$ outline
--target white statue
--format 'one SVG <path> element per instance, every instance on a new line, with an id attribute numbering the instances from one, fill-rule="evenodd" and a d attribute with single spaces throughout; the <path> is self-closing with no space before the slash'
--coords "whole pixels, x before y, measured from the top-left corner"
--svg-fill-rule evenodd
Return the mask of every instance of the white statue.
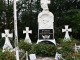
<path id="1" fill-rule="evenodd" d="M 48 8 L 48 4 L 50 4 L 50 0 L 42 0 L 40 1 L 41 7 L 43 10 L 47 10 Z"/>

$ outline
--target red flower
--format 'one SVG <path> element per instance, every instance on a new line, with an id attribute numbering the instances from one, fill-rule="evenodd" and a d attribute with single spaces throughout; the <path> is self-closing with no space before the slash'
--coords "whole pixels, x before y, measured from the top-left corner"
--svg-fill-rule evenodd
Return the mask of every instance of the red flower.
<path id="1" fill-rule="evenodd" d="M 75 56 L 76 56 L 76 53 L 72 54 Z"/>
<path id="2" fill-rule="evenodd" d="M 77 55 L 80 56 L 80 54 Z"/>
<path id="3" fill-rule="evenodd" d="M 7 59 L 9 56 L 6 56 Z"/>

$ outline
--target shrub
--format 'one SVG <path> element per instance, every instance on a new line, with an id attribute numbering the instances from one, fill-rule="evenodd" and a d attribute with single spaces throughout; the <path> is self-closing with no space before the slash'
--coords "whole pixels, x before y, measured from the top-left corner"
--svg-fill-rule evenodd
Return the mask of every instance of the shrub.
<path id="1" fill-rule="evenodd" d="M 60 45 L 62 48 L 57 50 L 61 55 L 62 53 L 63 58 L 65 58 L 67 60 L 75 60 L 73 59 L 77 60 L 76 59 L 72 57 L 78 57 L 73 55 L 75 55 L 75 52 L 73 48 L 74 48 L 75 43 L 78 43 L 78 41 L 72 38 L 71 37 L 71 41 L 63 41 L 63 39 L 61 39 L 60 44 Z"/>
<path id="2" fill-rule="evenodd" d="M 40 56 L 54 56 L 57 48 L 54 44 L 48 44 L 44 43 L 40 43 L 35 45 L 34 44 L 34 49 L 33 49 L 36 54 Z"/>
<path id="3" fill-rule="evenodd" d="M 54 56 L 57 48 L 54 44 L 41 43 L 37 44 L 32 44 L 32 45 L 23 41 L 22 39 L 19 43 L 19 48 L 25 50 L 23 51 L 28 51 L 29 54 L 35 53 L 36 54 L 39 56 Z"/>
<path id="4" fill-rule="evenodd" d="M 29 43 L 24 42 L 24 40 L 20 40 L 19 45 L 18 43 L 19 48 L 25 50 L 23 51 L 28 51 L 28 53 L 31 49 L 31 44 Z"/>
<path id="5" fill-rule="evenodd" d="M 8 51 L 2 52 L 2 50 L 0 50 L 0 60 L 16 60 L 15 57 L 14 53 Z"/>

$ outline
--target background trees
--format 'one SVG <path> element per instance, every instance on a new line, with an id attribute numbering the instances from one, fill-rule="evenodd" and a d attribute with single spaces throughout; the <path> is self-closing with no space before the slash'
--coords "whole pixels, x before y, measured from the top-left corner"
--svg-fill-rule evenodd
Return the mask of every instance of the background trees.
<path id="1" fill-rule="evenodd" d="M 49 5 L 49 9 L 54 15 L 55 23 L 54 21 L 55 33 L 55 39 L 58 40 L 59 38 L 63 38 L 64 37 L 64 33 L 61 32 L 63 31 L 61 31 L 65 24 L 68 24 L 70 28 L 71 27 L 73 30 L 73 32 L 69 35 L 73 35 L 71 36 L 77 39 L 80 39 L 79 37 L 80 33 L 80 21 L 79 23 L 80 17 L 79 18 L 80 14 L 80 1 L 78 0 L 51 0 L 51 4 Z M 18 21 L 18 35 L 20 40 L 20 38 L 24 39 L 25 37 L 25 35 L 23 35 L 23 29 L 24 31 L 25 27 L 29 27 L 30 29 L 31 31 L 32 29 L 32 34 L 30 34 L 30 36 L 33 42 L 36 42 L 37 40 L 38 26 L 37 19 L 39 12 L 43 11 L 42 10 L 40 6 L 40 0 L 20 0 L 18 1 L 17 2 L 17 13 L 18 19 L 17 17 Z M 10 32 L 13 32 L 13 22 L 14 24 L 13 19 L 13 1 L 9 0 L 0 0 L 0 7 L 1 5 L 0 10 L 0 36 L 3 31 L 4 33 L 4 29 L 8 28 L 12 31 Z"/>

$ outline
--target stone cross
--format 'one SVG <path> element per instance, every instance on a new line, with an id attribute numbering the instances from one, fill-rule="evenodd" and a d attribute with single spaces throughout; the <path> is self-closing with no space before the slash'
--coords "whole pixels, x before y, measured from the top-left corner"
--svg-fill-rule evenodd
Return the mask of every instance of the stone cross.
<path id="1" fill-rule="evenodd" d="M 72 29 L 70 27 L 68 30 L 68 25 L 65 25 L 65 29 L 62 29 L 62 32 L 66 32 L 65 35 L 64 39 L 69 40 L 70 40 L 69 33 L 67 33 L 72 31 Z"/>
<path id="2" fill-rule="evenodd" d="M 2 33 L 2 37 L 5 37 L 5 43 L 3 47 L 3 51 L 4 53 L 5 49 L 13 49 L 13 48 L 9 40 L 9 37 L 13 37 L 13 36 L 12 32 L 11 34 L 9 34 L 9 30 L 7 29 L 5 29 L 5 33 Z"/>
<path id="3" fill-rule="evenodd" d="M 32 30 L 29 31 L 29 27 L 26 27 L 26 30 L 23 30 L 23 33 L 26 33 L 25 42 L 29 43 L 33 43 L 31 41 L 28 33 L 32 33 Z"/>

